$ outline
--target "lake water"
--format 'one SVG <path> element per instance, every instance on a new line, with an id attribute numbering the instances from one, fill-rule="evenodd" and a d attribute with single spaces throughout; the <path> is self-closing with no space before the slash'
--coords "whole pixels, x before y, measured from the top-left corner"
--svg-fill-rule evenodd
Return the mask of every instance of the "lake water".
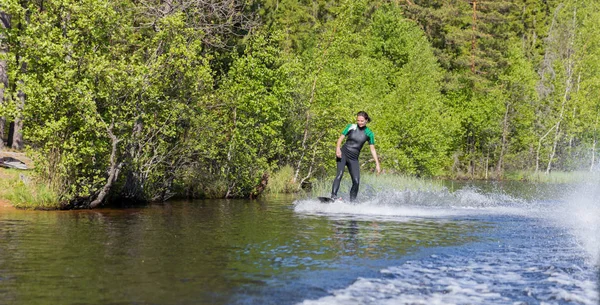
<path id="1" fill-rule="evenodd" d="M 287 196 L 270 197 L 259 200 L 209 200 L 172 202 L 133 209 L 111 209 L 47 212 L 0 209 L 0 304 L 595 304 L 599 304 L 600 228 L 600 187 L 593 185 L 480 184 L 477 188 L 452 183 L 443 191 L 410 190 L 385 192 L 365 197 L 357 204 L 338 202 L 330 204 Z"/>

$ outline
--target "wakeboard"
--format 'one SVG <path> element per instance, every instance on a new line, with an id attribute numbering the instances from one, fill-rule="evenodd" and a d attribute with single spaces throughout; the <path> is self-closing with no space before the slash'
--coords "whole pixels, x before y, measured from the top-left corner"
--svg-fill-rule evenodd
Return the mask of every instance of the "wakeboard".
<path id="1" fill-rule="evenodd" d="M 325 203 L 331 203 L 335 201 L 335 200 L 329 197 L 317 197 L 320 202 Z"/>

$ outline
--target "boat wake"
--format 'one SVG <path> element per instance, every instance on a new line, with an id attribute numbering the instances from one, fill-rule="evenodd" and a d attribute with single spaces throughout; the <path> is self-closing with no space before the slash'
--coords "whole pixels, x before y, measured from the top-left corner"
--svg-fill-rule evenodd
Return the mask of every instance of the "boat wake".
<path id="1" fill-rule="evenodd" d="M 587 253 L 591 262 L 600 265 L 600 186 L 589 184 L 570 189 L 562 193 L 562 197 L 551 200 L 528 200 L 511 196 L 501 192 L 485 193 L 476 188 L 465 188 L 452 193 L 447 190 L 434 191 L 411 190 L 382 192 L 376 195 L 355 203 L 340 201 L 324 204 L 312 199 L 297 200 L 294 204 L 294 210 L 298 213 L 316 215 L 344 216 L 368 220 L 409 221 L 419 218 L 449 218 L 492 215 L 506 215 L 540 219 L 552 224 L 570 234 Z"/>
<path id="2" fill-rule="evenodd" d="M 330 295 L 316 300 L 305 300 L 302 304 L 555 304 L 600 304 L 598 276 L 600 265 L 600 187 L 590 184 L 567 189 L 551 200 L 517 198 L 501 192 L 486 193 L 474 188 L 466 188 L 455 192 L 410 190 L 383 192 L 357 203 L 337 202 L 330 204 L 323 204 L 311 199 L 299 200 L 295 202 L 294 208 L 297 213 L 335 218 L 344 217 L 361 220 L 374 220 L 400 222 L 418 221 L 422 219 L 437 221 L 466 219 L 495 224 L 482 242 L 436 250 L 434 255 L 416 256 L 398 266 L 391 266 L 380 271 L 380 276 L 372 278 L 358 278 L 348 287 L 330 291 Z"/>

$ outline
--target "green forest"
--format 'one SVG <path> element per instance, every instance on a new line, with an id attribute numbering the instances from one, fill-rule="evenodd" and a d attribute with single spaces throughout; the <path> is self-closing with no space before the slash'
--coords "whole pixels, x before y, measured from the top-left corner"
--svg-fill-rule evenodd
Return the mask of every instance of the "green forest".
<path id="1" fill-rule="evenodd" d="M 0 131 L 0 145 L 27 151 L 35 160 L 36 179 L 49 186 L 62 202 L 73 207 L 95 207 L 114 200 L 141 202 L 165 200 L 174 197 L 203 198 L 255 198 L 276 178 L 289 182 L 288 192 L 298 190 L 334 173 L 335 142 L 346 124 L 354 122 L 357 111 L 367 111 L 373 120 L 368 126 L 375 134 L 377 150 L 384 173 L 436 178 L 505 179 L 510 172 L 594 171 L 598 164 L 597 143 L 600 113 L 600 0 L 317 0 L 2 0 L 0 7 Z M 362 172 L 373 171 L 376 163 L 363 150 L 361 162 Z"/>

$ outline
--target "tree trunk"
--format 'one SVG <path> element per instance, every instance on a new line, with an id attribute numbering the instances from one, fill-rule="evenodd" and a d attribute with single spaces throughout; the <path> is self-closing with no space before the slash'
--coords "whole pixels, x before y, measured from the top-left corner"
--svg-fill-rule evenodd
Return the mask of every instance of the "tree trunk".
<path id="1" fill-rule="evenodd" d="M 537 173 L 539 170 L 539 158 L 541 147 L 543 141 L 550 133 L 556 126 L 557 125 L 553 125 L 540 139 L 538 142 L 538 147 L 536 153 L 536 167 L 535 172 Z"/>
<path id="2" fill-rule="evenodd" d="M 4 93 L 9 84 L 8 79 L 7 62 L 3 60 L 0 60 L 0 105 L 4 103 Z M 6 117 L 0 117 L 0 149 L 4 148 L 4 139 L 6 135 L 5 133 Z M 0 12 L 0 28 L 6 29 L 10 29 L 10 19 L 9 15 L 4 12 Z M 0 58 L 4 58 L 5 55 L 8 51 L 8 46 L 5 44 L 0 44 Z M 0 41 L 4 41 L 1 39 L 4 37 L 0 37 Z"/>
<path id="3" fill-rule="evenodd" d="M 592 172 L 594 171 L 595 167 L 595 157 L 597 141 L 597 134 L 598 118 L 598 114 L 596 114 L 596 118 L 594 126 L 594 131 L 593 136 L 594 134 L 593 143 L 591 157 L 591 159 L 589 171 Z"/>
<path id="4" fill-rule="evenodd" d="M 4 103 L 4 92 L 7 87 L 8 83 L 7 70 L 7 65 L 6 61 L 0 61 L 0 105 Z M 4 149 L 5 127 L 6 121 L 5 117 L 0 117 L 0 149 Z M 5 53 L 0 45 L 0 57 Z"/>
<path id="5" fill-rule="evenodd" d="M 488 178 L 489 164 L 489 147 L 485 158 L 485 180 L 489 179 Z"/>
<path id="6" fill-rule="evenodd" d="M 314 96 L 319 73 L 322 67 L 319 67 L 312 84 L 311 92 L 311 96 L 307 107 L 306 114 L 305 126 L 302 143 L 301 148 L 302 152 L 297 164 L 295 172 L 293 179 L 293 182 L 296 183 L 298 178 L 305 152 L 306 152 L 306 144 L 308 137 L 309 133 L 310 119 L 310 108 L 314 100 Z"/>
<path id="7" fill-rule="evenodd" d="M 90 208 L 94 208 L 101 204 L 110 190 L 113 184 L 117 179 L 122 163 L 117 163 L 117 146 L 120 141 L 112 132 L 113 124 L 111 124 L 107 129 L 107 131 L 112 143 L 112 147 L 110 159 L 109 176 L 106 183 L 97 196 L 90 204 Z"/>
<path id="8" fill-rule="evenodd" d="M 503 158 L 506 151 L 508 132 L 508 119 L 510 107 L 510 102 L 506 102 L 506 109 L 503 124 L 503 130 L 500 155 L 497 166 L 497 174 L 500 178 L 503 174 Z"/>
<path id="9" fill-rule="evenodd" d="M 564 108 L 566 101 L 567 100 L 563 100 L 561 111 L 559 117 L 558 122 L 554 125 L 556 129 L 552 148 L 545 173 L 549 174 L 551 170 L 551 166 L 554 158 L 556 154 L 557 145 L 560 138 L 560 125 L 562 121 L 564 113 Z"/>
<path id="10" fill-rule="evenodd" d="M 313 148 L 313 153 L 312 158 L 308 171 L 307 175 L 298 183 L 298 190 L 301 190 L 302 186 L 305 182 L 307 180 L 311 177 L 314 163 L 316 155 L 317 150 Z"/>
<path id="11" fill-rule="evenodd" d="M 467 142 L 469 158 L 468 172 L 470 176 L 471 180 L 472 179 L 474 178 L 475 170 L 475 155 L 476 145 L 474 136 L 468 134 L 467 138 Z M 469 128 L 470 130 L 470 125 Z"/>
<path id="12" fill-rule="evenodd" d="M 0 117 L 0 150 L 4 148 L 5 146 L 4 142 L 4 138 L 5 132 L 4 132 L 6 121 L 4 117 Z M 1 104 L 1 99 L 0 102 Z"/>
<path id="13" fill-rule="evenodd" d="M 573 15 L 573 26 L 572 31 L 570 34 L 570 41 L 567 47 L 566 69 L 565 92 L 564 92 L 559 116 L 558 121 L 555 126 L 556 126 L 555 135 L 553 145 L 547 167 L 546 174 L 550 173 L 553 160 L 556 154 L 557 145 L 560 138 L 560 125 L 563 119 L 564 115 L 564 111 L 567 103 L 570 99 L 570 95 L 573 84 L 573 77 L 574 61 L 573 56 L 574 50 L 570 47 L 573 45 L 574 37 L 576 34 L 576 10 L 574 10 Z"/>
<path id="14" fill-rule="evenodd" d="M 23 117 L 22 113 L 24 108 L 25 100 L 25 95 L 20 89 L 17 95 L 17 102 L 18 100 L 17 108 L 17 115 L 14 120 L 14 127 L 12 137 L 12 143 L 9 143 L 12 148 L 17 150 L 21 150 L 24 148 L 23 137 Z"/>
<path id="15" fill-rule="evenodd" d="M 471 49 L 471 61 L 470 65 L 472 74 L 473 73 L 475 73 L 475 61 L 476 39 L 476 32 L 477 26 L 476 28 L 477 14 L 477 0 L 473 0 L 472 3 L 472 28 Z"/>
<path id="16" fill-rule="evenodd" d="M 26 97 L 25 93 L 18 89 L 17 96 L 16 104 L 17 113 L 14 119 L 14 123 L 12 133 L 8 136 L 13 140 L 8 143 L 13 149 L 20 150 L 24 149 L 23 136 L 23 111 L 25 103 Z M 22 75 L 26 73 L 27 69 L 27 62 L 22 61 L 22 57 L 17 51 L 17 65 L 20 65 L 20 72 Z M 23 84 L 23 79 L 18 79 L 16 88 Z M 26 21 L 29 22 L 29 20 Z"/>
<path id="17" fill-rule="evenodd" d="M 235 136 L 237 120 L 237 107 L 234 107 L 232 111 L 233 118 L 232 119 L 233 125 L 229 141 L 229 147 L 227 155 L 227 162 L 225 166 L 225 173 L 226 179 L 229 179 L 230 166 L 231 162 L 234 153 Z M 224 198 L 229 198 L 232 196 L 232 192 L 236 184 L 236 181 L 228 181 L 228 188 Z"/>

